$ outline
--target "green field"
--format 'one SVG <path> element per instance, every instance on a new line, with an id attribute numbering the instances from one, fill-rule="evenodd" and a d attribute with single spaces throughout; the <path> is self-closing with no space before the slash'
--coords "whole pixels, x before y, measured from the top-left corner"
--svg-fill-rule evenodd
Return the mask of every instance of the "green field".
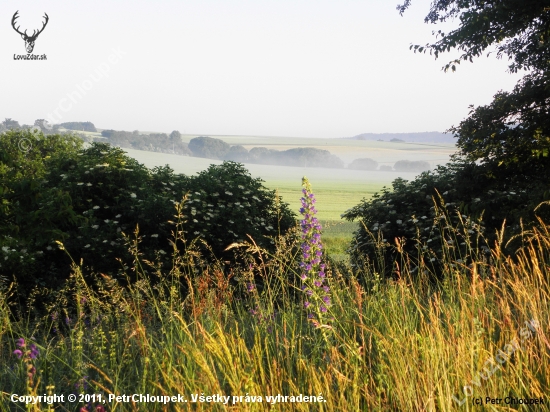
<path id="1" fill-rule="evenodd" d="M 266 182 L 266 186 L 272 189 L 277 189 L 285 201 L 289 203 L 296 211 L 299 207 L 299 200 L 301 196 L 301 180 L 304 175 L 308 177 L 318 200 L 319 219 L 333 221 L 340 220 L 340 215 L 346 210 L 355 205 L 364 197 L 369 197 L 384 186 L 389 186 L 394 179 L 401 177 L 410 180 L 414 178 L 417 173 L 405 173 L 372 171 L 360 171 L 345 169 L 335 169 L 284 167 L 268 165 L 245 164 L 252 176 L 261 178 Z M 205 169 L 211 164 L 221 164 L 221 161 L 192 157 L 180 156 L 153 152 L 125 149 L 129 155 L 149 167 L 162 166 L 168 164 L 177 173 L 192 175 Z"/>

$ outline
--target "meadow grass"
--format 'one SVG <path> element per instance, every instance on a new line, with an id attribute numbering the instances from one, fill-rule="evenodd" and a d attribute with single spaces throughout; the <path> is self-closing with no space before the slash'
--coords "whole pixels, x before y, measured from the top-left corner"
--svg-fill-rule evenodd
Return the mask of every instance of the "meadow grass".
<path id="1" fill-rule="evenodd" d="M 535 410 L 522 405 L 472 406 L 473 398 L 548 398 L 550 386 L 550 227 L 524 233 L 524 246 L 513 259 L 504 255 L 498 244 L 488 254 L 478 250 L 469 250 L 474 259 L 469 266 L 454 258 L 450 248 L 440 262 L 445 280 L 435 284 L 426 281 L 429 270 L 421 256 L 400 255 L 397 260 L 395 280 L 381 280 L 368 263 L 356 267 L 328 261 L 326 272 L 332 300 L 325 325 L 308 321 L 304 308 L 304 295 L 299 287 L 299 238 L 295 232 L 276 239 L 276 251 L 268 254 L 251 243 L 234 246 L 245 256 L 255 256 L 254 263 L 241 267 L 226 267 L 224 262 L 208 261 L 191 245 L 181 254 L 175 247 L 183 242 L 181 207 L 174 240 L 173 267 L 167 270 L 140 259 L 138 242 L 129 244 L 135 255 L 135 266 L 127 272 L 139 279 L 125 289 L 116 280 L 100 274 L 91 282 L 76 264 L 66 288 L 43 316 L 12 317 L 6 303 L 13 290 L 4 281 L 0 293 L 0 410 L 53 411 L 53 407 L 41 401 L 28 407 L 10 401 L 10 395 L 73 394 L 184 396 L 187 402 L 167 404 L 114 401 L 100 405 L 111 411 L 374 411 Z M 315 402 L 266 402 L 266 396 L 323 396 Z M 193 401 L 199 394 L 231 396 L 228 404 Z M 56 410 L 77 411 L 87 405 L 66 402 Z M 28 349 L 33 341 L 40 353 L 34 359 Z M 26 340 L 20 357 L 15 354 L 22 338 Z M 94 411 L 99 402 L 91 402 L 85 410 Z"/>

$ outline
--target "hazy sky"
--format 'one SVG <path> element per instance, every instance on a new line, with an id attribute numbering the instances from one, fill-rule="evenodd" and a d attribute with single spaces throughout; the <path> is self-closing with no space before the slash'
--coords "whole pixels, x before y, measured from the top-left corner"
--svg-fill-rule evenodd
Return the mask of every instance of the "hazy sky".
<path id="1" fill-rule="evenodd" d="M 0 4 L 0 40 L 1 82 L 0 118 L 9 117 L 30 125 L 38 118 L 51 118 L 57 123 L 68 121 L 92 121 L 99 128 L 168 132 L 177 129 L 183 133 L 315 137 L 344 137 L 362 133 L 443 131 L 467 116 L 469 104 L 487 104 L 498 89 L 510 90 L 520 76 L 506 73 L 507 62 L 485 57 L 460 66 L 457 73 L 443 73 L 441 67 L 454 55 L 448 54 L 437 60 L 428 55 L 415 54 L 409 50 L 410 43 L 423 44 L 432 39 L 431 32 L 435 27 L 422 22 L 429 8 L 430 0 L 413 0 L 413 7 L 401 18 L 395 7 L 401 0 L 250 0 L 62 1 L 48 0 L 37 2 L 3 0 Z M 47 54 L 46 61 L 14 60 L 14 55 L 26 55 L 24 40 L 11 28 L 11 19 L 17 9 L 19 13 L 18 25 L 30 34 L 42 26 L 44 11 L 50 16 L 49 24 L 37 38 L 33 54 Z"/>

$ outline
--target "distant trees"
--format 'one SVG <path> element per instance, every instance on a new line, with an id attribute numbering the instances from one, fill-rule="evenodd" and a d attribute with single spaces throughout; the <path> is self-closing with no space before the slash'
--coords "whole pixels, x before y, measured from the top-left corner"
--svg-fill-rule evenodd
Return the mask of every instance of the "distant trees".
<path id="1" fill-rule="evenodd" d="M 229 144 L 219 139 L 213 138 L 206 136 L 200 136 L 192 139 L 189 143 L 189 148 L 194 156 L 198 157 L 214 159 L 223 159 L 225 155 L 229 152 L 230 148 Z"/>
<path id="2" fill-rule="evenodd" d="M 224 156 L 224 160 L 237 162 L 241 163 L 245 163 L 249 161 L 249 154 L 248 150 L 241 145 L 232 145 L 226 155 Z"/>
<path id="3" fill-rule="evenodd" d="M 255 147 L 250 150 L 249 155 L 249 162 L 252 163 L 271 165 L 303 167 L 344 168 L 344 162 L 339 158 L 328 151 L 310 147 L 289 149 L 284 151 L 279 151 L 262 147 Z"/>
<path id="4" fill-rule="evenodd" d="M 394 168 L 396 171 L 405 172 L 421 172 L 430 170 L 431 168 L 429 163 L 425 161 L 417 161 L 401 160 L 395 163 Z"/>
<path id="5" fill-rule="evenodd" d="M 349 169 L 358 170 L 372 170 L 370 171 L 376 170 L 378 166 L 378 162 L 370 158 L 361 158 L 359 159 L 355 159 L 348 167 Z"/>
<path id="6" fill-rule="evenodd" d="M 5 119 L 2 123 L 3 129 L 6 130 L 19 129 L 21 128 L 20 124 L 16 121 L 10 118 L 5 118 Z"/>
<path id="7" fill-rule="evenodd" d="M 123 148 L 130 148 L 138 150 L 152 151 L 166 153 L 170 153 L 188 156 L 192 154 L 186 143 L 181 140 L 181 134 L 175 130 L 169 136 L 163 133 L 143 135 L 136 131 L 132 132 L 109 130 L 103 130 L 101 134 L 108 139 L 109 143 L 115 146 Z"/>
<path id="8" fill-rule="evenodd" d="M 62 123 L 58 126 L 60 126 L 68 130 L 82 131 L 93 132 L 97 132 L 97 130 L 95 126 L 92 122 L 86 121 L 88 122 L 68 122 Z"/>

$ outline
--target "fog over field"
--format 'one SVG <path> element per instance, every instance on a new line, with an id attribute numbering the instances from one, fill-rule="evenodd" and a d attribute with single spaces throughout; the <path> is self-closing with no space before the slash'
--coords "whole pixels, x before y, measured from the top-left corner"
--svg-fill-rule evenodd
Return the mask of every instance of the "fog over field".
<path id="1" fill-rule="evenodd" d="M 270 189 L 277 189 L 284 199 L 296 211 L 299 207 L 302 176 L 306 176 L 310 179 L 318 197 L 319 218 L 326 220 L 339 220 L 341 215 L 345 210 L 354 206 L 364 197 L 369 197 L 384 186 L 390 186 L 392 181 L 400 177 L 411 181 L 419 172 L 353 170 L 345 168 L 295 167 L 244 163 L 252 176 L 262 178 Z M 271 137 L 230 136 L 214 136 L 232 145 L 242 145 L 248 149 L 255 147 L 266 147 L 277 150 L 284 150 L 296 147 L 313 147 L 330 151 L 348 164 L 356 158 L 374 158 L 379 164 L 392 166 L 398 160 L 418 160 L 427 161 L 432 168 L 449 160 L 449 156 L 456 152 L 456 146 L 449 144 L 422 144 L 351 140 L 343 139 L 310 139 Z M 149 167 L 168 165 L 173 168 L 175 172 L 192 175 L 204 170 L 211 164 L 221 164 L 223 160 L 217 160 L 129 149 L 123 149 L 132 157 Z M 188 141 L 194 136 L 183 136 L 181 140 Z"/>

